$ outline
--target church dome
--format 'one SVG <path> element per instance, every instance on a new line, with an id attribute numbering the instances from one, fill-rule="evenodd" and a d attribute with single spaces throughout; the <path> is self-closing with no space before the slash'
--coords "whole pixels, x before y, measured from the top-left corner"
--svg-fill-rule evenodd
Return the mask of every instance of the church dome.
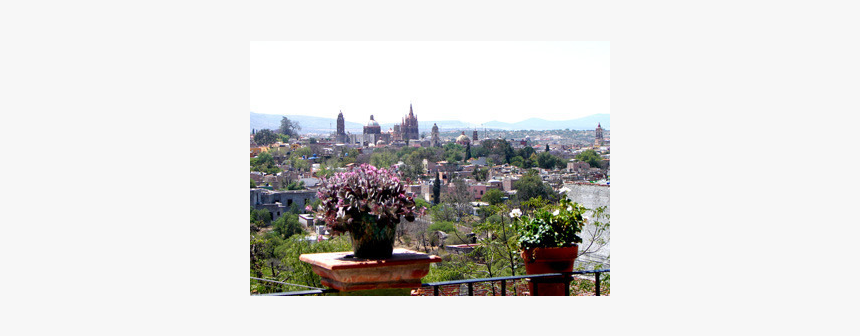
<path id="1" fill-rule="evenodd" d="M 461 134 L 461 135 L 456 138 L 456 142 L 459 143 L 464 144 L 470 142 L 470 140 L 468 136 L 467 137 L 463 131 Z"/>
<path id="2" fill-rule="evenodd" d="M 379 126 L 379 125 L 374 119 L 373 114 L 372 116 L 371 114 L 370 119 L 366 125 L 367 126 Z"/>

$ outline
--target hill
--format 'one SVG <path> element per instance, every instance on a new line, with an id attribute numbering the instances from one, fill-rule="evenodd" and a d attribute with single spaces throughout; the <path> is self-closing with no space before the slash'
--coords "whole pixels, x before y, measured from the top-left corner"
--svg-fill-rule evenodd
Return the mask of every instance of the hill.
<path id="1" fill-rule="evenodd" d="M 595 114 L 590 116 L 574 119 L 557 121 L 555 120 L 548 120 L 537 118 L 531 118 L 515 123 L 509 123 L 494 121 L 483 123 L 484 127 L 508 130 L 540 130 L 561 129 L 584 130 L 594 130 L 599 122 L 604 129 L 610 129 L 610 114 Z"/>

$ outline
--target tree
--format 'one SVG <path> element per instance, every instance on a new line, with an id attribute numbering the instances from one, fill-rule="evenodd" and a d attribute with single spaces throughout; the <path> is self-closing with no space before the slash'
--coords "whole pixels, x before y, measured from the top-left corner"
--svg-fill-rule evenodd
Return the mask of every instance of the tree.
<path id="1" fill-rule="evenodd" d="M 397 158 L 394 154 L 389 151 L 379 151 L 373 153 L 370 158 L 370 163 L 374 166 L 380 168 L 386 168 L 391 166 L 397 163 Z"/>
<path id="2" fill-rule="evenodd" d="M 556 167 L 560 167 L 564 165 L 561 159 L 547 152 L 544 152 L 537 155 L 537 165 L 541 168 L 548 169 L 552 169 Z"/>
<path id="3" fill-rule="evenodd" d="M 550 150 L 549 144 L 546 144 L 546 147 L 545 152 L 549 152 Z"/>
<path id="4" fill-rule="evenodd" d="M 535 154 L 535 150 L 531 147 L 530 146 L 526 146 L 517 151 L 516 155 L 521 157 L 525 159 L 531 157 L 531 155 Z"/>
<path id="5" fill-rule="evenodd" d="M 524 174 L 520 180 L 515 182 L 515 189 L 517 190 L 516 197 L 520 202 L 524 202 L 536 197 L 541 197 L 547 200 L 557 200 L 558 198 L 556 194 L 550 186 L 543 183 L 542 179 L 535 170 L 529 170 Z"/>
<path id="6" fill-rule="evenodd" d="M 502 199 L 506 195 L 501 190 L 495 189 L 488 189 L 482 197 L 482 201 L 489 203 L 491 205 L 495 205 L 501 203 Z"/>
<path id="7" fill-rule="evenodd" d="M 432 199 L 434 204 L 438 204 L 440 203 L 441 183 L 438 172 L 434 175 L 436 175 L 433 186 L 433 194 Z"/>
<path id="8" fill-rule="evenodd" d="M 256 188 L 256 185 L 254 180 L 252 179 L 250 179 L 250 188 Z"/>
<path id="9" fill-rule="evenodd" d="M 292 181 L 287 185 L 285 189 L 288 190 L 300 190 L 305 189 L 305 186 L 303 181 L 299 180 L 296 180 Z"/>
<path id="10" fill-rule="evenodd" d="M 267 129 L 264 129 L 257 132 L 254 136 L 254 140 L 257 144 L 261 146 L 265 146 L 274 143 L 278 140 L 278 136 L 271 130 Z"/>
<path id="11" fill-rule="evenodd" d="M 473 171 L 472 174 L 474 178 L 478 181 L 486 181 L 489 173 L 489 169 L 487 168 L 480 168 L 476 167 Z"/>
<path id="12" fill-rule="evenodd" d="M 304 233 L 304 230 L 298 220 L 298 215 L 286 212 L 279 218 L 273 222 L 273 231 L 277 234 L 283 239 L 288 238 L 296 234 Z"/>
<path id="13" fill-rule="evenodd" d="M 474 198 L 465 182 L 462 178 L 455 178 L 451 180 L 452 185 L 448 188 L 443 201 L 451 205 L 455 211 L 457 218 L 457 222 L 471 214 L 472 210 L 470 202 L 474 201 Z"/>
<path id="14" fill-rule="evenodd" d="M 519 156 L 516 156 L 512 158 L 510 164 L 521 168 L 529 168 L 525 166 L 523 157 Z"/>
<path id="15" fill-rule="evenodd" d="M 298 130 L 302 130 L 299 124 L 290 120 L 286 117 L 282 117 L 281 123 L 279 128 L 278 133 L 290 136 L 291 137 L 298 137 Z"/>
<path id="16" fill-rule="evenodd" d="M 487 239 L 482 239 L 480 246 L 472 254 L 477 255 L 483 260 L 484 266 L 489 277 L 509 275 L 512 276 L 524 274 L 522 260 L 519 256 L 519 247 L 518 236 L 516 232 L 516 227 L 517 223 L 512 221 L 507 215 L 509 209 L 503 205 L 490 206 L 489 211 L 495 214 L 487 218 L 484 222 L 479 224 L 474 227 L 475 232 L 486 235 Z M 512 288 L 516 292 L 516 285 Z"/>
<path id="17" fill-rule="evenodd" d="M 470 158 L 471 160 L 471 145 L 467 141 L 466 146 L 464 160 L 464 162 L 469 160 Z"/>
<path id="18" fill-rule="evenodd" d="M 602 159 L 599 154 L 595 151 L 591 149 L 579 153 L 575 157 L 575 159 L 581 161 L 588 163 L 591 167 L 595 167 L 599 168 L 602 167 Z"/>
<path id="19" fill-rule="evenodd" d="M 255 158 L 250 158 L 250 170 L 262 172 L 270 174 L 274 174 L 281 171 L 276 165 L 273 156 L 267 152 L 262 152 Z"/>

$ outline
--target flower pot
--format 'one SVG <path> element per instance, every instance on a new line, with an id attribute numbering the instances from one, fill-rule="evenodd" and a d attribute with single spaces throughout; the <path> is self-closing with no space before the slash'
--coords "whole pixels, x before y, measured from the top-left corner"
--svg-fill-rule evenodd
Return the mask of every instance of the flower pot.
<path id="1" fill-rule="evenodd" d="M 354 257 L 368 259 L 383 259 L 390 258 L 392 255 L 396 231 L 396 225 L 380 225 L 375 222 L 365 223 L 357 226 L 349 231 L 352 238 Z"/>
<path id="2" fill-rule="evenodd" d="M 530 275 L 552 273 L 571 272 L 578 253 L 578 244 L 571 247 L 539 248 L 531 248 L 523 250 L 521 254 L 526 268 L 526 273 Z M 542 283 L 540 282 L 548 279 L 543 278 L 538 278 L 529 280 L 529 289 L 532 295 L 547 296 L 565 296 L 565 287 L 570 284 L 565 281 L 557 283 Z"/>

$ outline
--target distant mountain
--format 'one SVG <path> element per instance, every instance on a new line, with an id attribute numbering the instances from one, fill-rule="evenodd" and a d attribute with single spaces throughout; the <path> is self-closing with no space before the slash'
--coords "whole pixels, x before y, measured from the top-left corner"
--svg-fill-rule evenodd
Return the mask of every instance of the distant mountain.
<path id="1" fill-rule="evenodd" d="M 419 131 L 429 133 L 434 123 L 442 130 L 478 128 L 482 127 L 509 130 L 539 130 L 562 129 L 568 128 L 574 130 L 594 130 L 599 122 L 604 129 L 610 129 L 610 121 L 609 114 L 595 114 L 576 119 L 557 121 L 534 118 L 527 119 L 516 123 L 509 123 L 494 121 L 483 123 L 483 126 L 456 120 L 426 121 L 419 120 Z M 301 133 L 326 133 L 333 132 L 336 128 L 336 118 L 329 118 L 299 115 L 285 115 L 288 119 L 298 122 L 302 128 Z M 250 129 L 271 129 L 275 130 L 279 128 L 281 119 L 284 115 L 278 115 L 263 114 L 250 112 Z M 361 133 L 365 124 L 346 120 L 345 125 L 346 130 L 353 133 Z M 380 123 L 382 130 L 386 131 L 393 127 L 394 123 Z"/>
<path id="2" fill-rule="evenodd" d="M 548 120 L 537 118 L 531 118 L 515 123 L 508 123 L 497 121 L 492 121 L 482 124 L 487 128 L 494 128 L 508 130 L 540 130 L 561 129 L 584 130 L 594 130 L 600 122 L 602 128 L 606 129 L 610 129 L 610 114 L 595 114 L 588 116 L 575 119 L 558 121 L 552 120 Z"/>

